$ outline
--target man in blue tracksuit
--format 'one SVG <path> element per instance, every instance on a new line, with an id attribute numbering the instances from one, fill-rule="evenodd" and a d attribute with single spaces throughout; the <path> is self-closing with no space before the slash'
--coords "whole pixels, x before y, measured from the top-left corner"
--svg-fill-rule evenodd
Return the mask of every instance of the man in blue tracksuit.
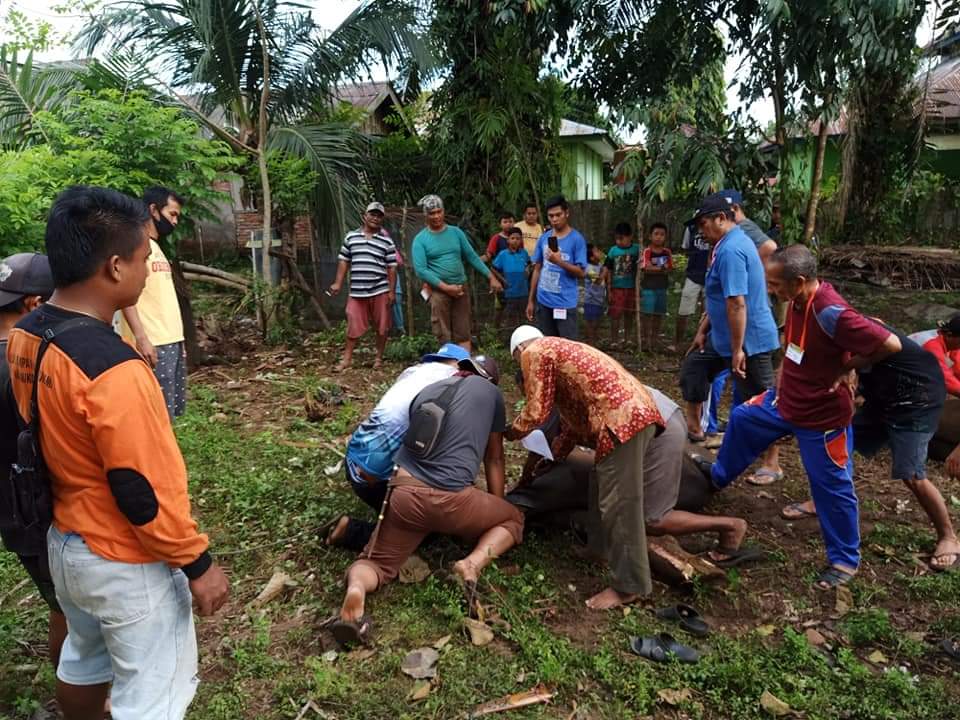
<path id="1" fill-rule="evenodd" d="M 707 466 L 714 486 L 720 490 L 735 480 L 770 444 L 787 435 L 795 435 L 817 510 L 829 565 L 821 573 L 815 586 L 824 590 L 849 582 L 857 571 L 860 561 L 858 503 L 853 484 L 853 433 L 850 425 L 854 410 L 853 371 L 872 364 L 901 349 L 899 338 L 881 325 L 858 314 L 828 283 L 818 281 L 816 258 L 804 245 L 794 245 L 776 252 L 766 266 L 768 285 L 780 301 L 789 303 L 785 337 L 786 351 L 777 386 L 741 405 L 732 412 L 716 463 Z"/>

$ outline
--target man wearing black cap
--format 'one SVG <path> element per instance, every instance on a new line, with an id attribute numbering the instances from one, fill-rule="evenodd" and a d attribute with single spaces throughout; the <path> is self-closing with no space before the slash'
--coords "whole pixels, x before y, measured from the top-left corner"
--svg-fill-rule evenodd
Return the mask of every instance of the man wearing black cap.
<path id="1" fill-rule="evenodd" d="M 710 383 L 717 374 L 729 367 L 743 397 L 752 397 L 773 386 L 772 352 L 780 346 L 777 329 L 767 298 L 766 280 L 762 261 L 754 244 L 737 224 L 729 199 L 722 193 L 714 193 L 704 199 L 690 223 L 713 247 L 711 263 L 705 279 L 705 315 L 682 366 L 680 384 L 686 405 L 688 432 L 692 441 L 704 439 L 700 426 L 701 406 L 708 396 Z"/>
<path id="2" fill-rule="evenodd" d="M 47 256 L 33 253 L 20 253 L 0 261 L 0 419 L 9 418 L 9 424 L 0 422 L 7 427 L 17 427 L 16 408 L 10 387 L 10 374 L 6 355 L 8 334 L 18 321 L 48 298 L 55 290 Z M 17 554 L 21 563 L 34 582 L 39 593 L 50 609 L 48 636 L 49 656 L 55 667 L 58 663 L 61 648 L 67 631 L 65 618 L 57 601 L 47 559 L 46 546 L 46 527 L 37 527 L 30 531 L 19 531 L 12 528 L 12 509 L 3 502 L 8 492 L 0 492 L 0 527 L 11 528 L 0 532 L 5 549 Z M 8 483 L 8 472 L 17 455 L 17 437 L 15 433 L 1 433 L 0 438 L 0 485 Z"/>

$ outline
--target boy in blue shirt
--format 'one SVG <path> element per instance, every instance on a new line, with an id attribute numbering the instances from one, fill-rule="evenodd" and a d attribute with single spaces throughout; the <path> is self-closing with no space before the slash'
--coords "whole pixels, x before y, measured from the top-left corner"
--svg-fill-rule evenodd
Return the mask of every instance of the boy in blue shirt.
<path id="1" fill-rule="evenodd" d="M 569 225 L 569 205 L 561 194 L 548 200 L 546 204 L 547 217 L 551 227 L 539 239 L 532 260 L 534 267 L 531 282 L 531 290 L 526 310 L 527 321 L 534 322 L 545 336 L 558 336 L 576 341 L 578 332 L 576 313 L 579 297 L 579 281 L 585 276 L 587 260 L 585 237 Z"/>
<path id="2" fill-rule="evenodd" d="M 523 245 L 523 237 L 522 230 L 517 227 L 511 227 L 507 232 L 507 248 L 496 255 L 492 264 L 504 277 L 506 285 L 503 295 L 503 308 L 507 327 L 512 328 L 521 324 L 529 293 L 528 271 L 531 265 L 531 259 Z"/>

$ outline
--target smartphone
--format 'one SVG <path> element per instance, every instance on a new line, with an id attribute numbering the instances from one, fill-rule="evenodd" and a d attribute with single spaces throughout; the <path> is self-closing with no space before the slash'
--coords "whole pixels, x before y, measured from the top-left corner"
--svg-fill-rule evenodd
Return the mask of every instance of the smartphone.
<path id="1" fill-rule="evenodd" d="M 548 246 L 551 251 L 556 252 L 559 250 L 558 241 L 557 236 L 553 235 L 548 238 Z"/>

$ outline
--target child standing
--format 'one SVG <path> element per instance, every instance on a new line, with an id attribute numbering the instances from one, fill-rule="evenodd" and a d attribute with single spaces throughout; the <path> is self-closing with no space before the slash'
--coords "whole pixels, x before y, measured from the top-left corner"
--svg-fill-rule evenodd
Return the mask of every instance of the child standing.
<path id="1" fill-rule="evenodd" d="M 640 249 L 634 242 L 631 226 L 627 223 L 619 223 L 615 228 L 615 246 L 610 249 L 606 259 L 604 276 L 608 287 L 609 307 L 609 315 L 611 319 L 611 344 L 616 345 L 619 341 L 619 329 L 622 321 L 625 342 L 635 342 L 636 279 Z"/>
<path id="2" fill-rule="evenodd" d="M 507 248 L 497 254 L 493 261 L 493 267 L 503 275 L 505 282 L 503 297 L 503 308 L 505 316 L 505 326 L 511 330 L 523 322 L 529 293 L 528 271 L 531 265 L 531 259 L 523 245 L 523 233 L 518 227 L 512 227 L 507 232 Z"/>
<path id="3" fill-rule="evenodd" d="M 598 326 L 603 315 L 606 292 L 604 281 L 603 263 L 600 252 L 593 244 L 587 243 L 587 257 L 588 261 L 584 285 L 584 318 L 586 326 L 586 336 L 588 344 L 596 346 Z"/>
<path id="4" fill-rule="evenodd" d="M 659 337 L 660 330 L 667 308 L 667 290 L 669 283 L 669 273 L 673 269 L 672 252 L 666 247 L 667 229 L 664 224 L 659 222 L 651 225 L 650 246 L 644 251 L 641 268 L 643 273 L 641 286 L 642 292 L 642 323 L 645 347 L 652 351 L 654 339 Z"/>

